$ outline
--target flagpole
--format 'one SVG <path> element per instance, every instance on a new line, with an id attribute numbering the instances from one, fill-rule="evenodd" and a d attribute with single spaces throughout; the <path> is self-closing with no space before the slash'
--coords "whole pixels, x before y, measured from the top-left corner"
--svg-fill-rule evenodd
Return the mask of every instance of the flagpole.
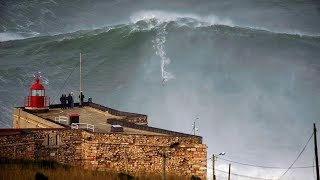
<path id="1" fill-rule="evenodd" d="M 79 105 L 82 106 L 81 98 L 82 86 L 82 49 L 80 49 L 80 101 Z"/>

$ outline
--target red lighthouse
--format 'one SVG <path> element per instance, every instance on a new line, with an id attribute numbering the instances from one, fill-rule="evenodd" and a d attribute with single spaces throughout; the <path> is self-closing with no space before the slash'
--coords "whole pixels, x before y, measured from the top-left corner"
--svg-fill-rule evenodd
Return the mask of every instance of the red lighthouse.
<path id="1" fill-rule="evenodd" d="M 50 100 L 49 98 L 45 96 L 45 89 L 43 85 L 38 81 L 40 81 L 38 75 L 35 79 L 36 82 L 30 87 L 30 93 L 28 97 L 25 97 L 25 101 L 24 103 L 25 109 L 34 110 L 38 110 L 36 111 L 43 110 L 48 110 L 49 108 Z"/>

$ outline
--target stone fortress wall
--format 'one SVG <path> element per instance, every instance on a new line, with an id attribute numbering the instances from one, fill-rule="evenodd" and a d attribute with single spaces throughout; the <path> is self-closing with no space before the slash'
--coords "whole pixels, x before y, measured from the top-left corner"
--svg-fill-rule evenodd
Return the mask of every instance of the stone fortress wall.
<path id="1" fill-rule="evenodd" d="M 105 123 L 114 124 L 118 124 L 124 127 L 138 129 L 142 131 L 158 133 L 160 135 L 144 134 L 131 134 L 112 132 L 105 132 L 101 133 L 82 130 L 70 129 L 70 127 L 53 121 L 49 119 L 44 119 L 21 108 L 14 108 L 13 113 L 13 123 L 14 129 L 0 129 L 0 158 L 26 159 L 35 160 L 51 160 L 73 166 L 77 166 L 92 170 L 109 170 L 117 172 L 121 172 L 133 175 L 138 175 L 144 173 L 162 173 L 163 154 L 166 158 L 166 173 L 174 175 L 196 176 L 206 180 L 207 167 L 207 146 L 202 143 L 202 137 L 151 127 L 148 126 L 147 117 L 146 115 L 117 111 L 94 103 L 87 103 L 85 105 L 123 117 L 123 119 L 107 119 Z M 59 105 L 51 105 L 50 108 L 59 108 Z M 170 149 L 170 146 L 174 143 L 179 145 Z"/>
<path id="2" fill-rule="evenodd" d="M 12 158 L 16 159 L 20 158 L 36 160 L 53 160 L 65 164 L 76 166 L 80 166 L 85 169 L 96 170 L 111 170 L 136 175 L 147 172 L 152 173 L 156 172 L 161 173 L 162 169 L 162 153 L 166 151 L 166 170 L 167 174 L 185 175 L 188 176 L 194 175 L 204 179 L 206 178 L 206 162 L 207 146 L 197 139 L 197 143 L 193 137 L 187 137 L 148 135 L 140 135 L 113 133 L 94 133 L 81 130 L 50 128 L 52 129 L 10 129 L 2 130 L 0 137 L 0 158 Z M 175 142 L 179 142 L 178 146 L 174 148 L 168 147 Z"/>

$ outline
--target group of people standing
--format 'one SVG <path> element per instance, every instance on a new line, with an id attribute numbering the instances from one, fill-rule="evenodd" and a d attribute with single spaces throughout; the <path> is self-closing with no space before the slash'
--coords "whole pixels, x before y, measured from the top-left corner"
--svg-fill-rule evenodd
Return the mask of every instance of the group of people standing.
<path id="1" fill-rule="evenodd" d="M 71 91 L 67 97 L 66 94 L 62 94 L 62 96 L 60 98 L 61 105 L 61 109 L 65 109 L 70 108 L 72 109 L 74 106 L 73 94 Z"/>
<path id="2" fill-rule="evenodd" d="M 61 105 L 61 109 L 65 109 L 70 108 L 72 109 L 74 106 L 74 101 L 73 94 L 71 91 L 67 97 L 66 94 L 62 94 L 60 98 Z M 82 104 L 83 106 L 84 99 L 85 97 L 82 92 L 81 92 L 79 96 L 80 100 L 80 101 L 79 107 L 81 107 Z"/>

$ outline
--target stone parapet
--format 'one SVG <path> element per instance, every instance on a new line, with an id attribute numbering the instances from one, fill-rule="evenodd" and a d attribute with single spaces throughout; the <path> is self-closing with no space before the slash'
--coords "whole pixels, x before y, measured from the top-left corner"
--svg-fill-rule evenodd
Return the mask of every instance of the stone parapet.
<path id="1" fill-rule="evenodd" d="M 121 120 L 127 122 L 133 123 L 141 125 L 148 125 L 147 115 L 134 113 L 126 112 L 117 110 L 104 106 L 94 103 L 90 103 L 92 102 L 88 103 L 88 106 L 92 107 L 96 109 L 98 109 L 102 111 L 105 111 L 111 114 L 116 116 L 120 116 L 122 117 Z"/>
<path id="2" fill-rule="evenodd" d="M 42 118 L 27 112 L 22 108 L 14 108 L 13 111 L 13 127 L 16 128 L 62 128 L 65 126 L 59 125 L 59 124 L 55 122 L 51 122 L 50 120 L 45 120 Z"/>
<path id="3" fill-rule="evenodd" d="M 14 136 L 12 132 L 0 133 L 0 157 L 13 158 L 23 158 L 39 160 L 53 160 L 65 164 L 76 166 L 80 166 L 86 169 L 99 170 L 109 170 L 136 175 L 146 172 L 151 173 L 161 173 L 162 169 L 163 156 L 165 153 L 166 161 L 166 173 L 173 175 L 197 176 L 202 179 L 206 179 L 206 164 L 207 146 L 196 141 L 194 141 L 192 136 L 188 137 L 149 135 L 115 134 L 92 133 L 81 130 L 74 130 L 63 128 L 65 129 L 30 129 L 26 131 L 14 129 Z M 170 148 L 171 143 L 178 143 L 176 147 Z"/>

